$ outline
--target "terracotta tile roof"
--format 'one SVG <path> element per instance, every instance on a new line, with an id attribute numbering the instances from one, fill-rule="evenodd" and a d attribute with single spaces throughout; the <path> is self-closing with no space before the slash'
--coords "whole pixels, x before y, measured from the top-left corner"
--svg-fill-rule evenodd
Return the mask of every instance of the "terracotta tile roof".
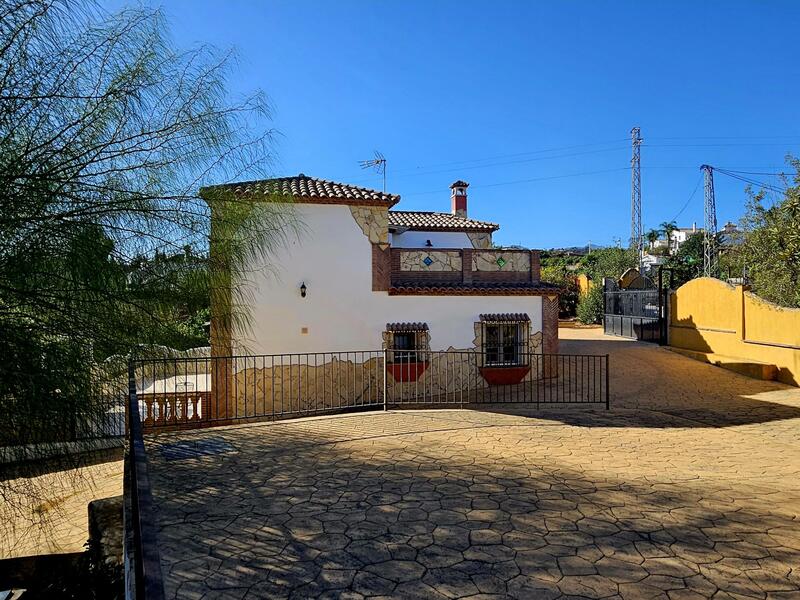
<path id="1" fill-rule="evenodd" d="M 296 176 L 233 183 L 207 187 L 200 191 L 221 189 L 231 191 L 239 195 L 254 196 L 281 195 L 290 196 L 295 199 L 321 203 L 348 204 L 369 204 L 394 206 L 400 200 L 400 196 L 357 186 L 309 177 L 302 173 Z"/>
<path id="2" fill-rule="evenodd" d="M 428 327 L 427 323 L 415 322 L 409 323 L 386 323 L 386 331 L 393 332 L 411 332 L 428 331 Z"/>
<path id="3" fill-rule="evenodd" d="M 515 282 L 490 282 L 468 283 L 455 282 L 451 283 L 433 283 L 422 282 L 418 283 L 397 284 L 389 288 L 389 295 L 536 295 L 557 294 L 562 291 L 558 286 L 544 282 L 529 283 Z"/>
<path id="4" fill-rule="evenodd" d="M 389 227 L 426 231 L 478 231 L 489 232 L 499 230 L 499 225 L 493 223 L 466 218 L 447 213 L 418 211 L 389 211 Z"/>
<path id="5" fill-rule="evenodd" d="M 508 322 L 526 322 L 531 321 L 527 313 L 497 313 L 495 314 L 480 314 L 480 321 L 493 323 Z"/>

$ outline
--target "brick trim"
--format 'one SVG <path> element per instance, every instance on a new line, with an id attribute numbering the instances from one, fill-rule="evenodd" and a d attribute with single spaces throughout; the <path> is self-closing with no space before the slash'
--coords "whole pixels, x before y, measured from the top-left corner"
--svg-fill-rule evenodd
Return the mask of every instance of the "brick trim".
<path id="1" fill-rule="evenodd" d="M 543 350 L 545 354 L 557 354 L 559 348 L 558 329 L 559 299 L 557 294 L 554 295 L 544 296 L 542 300 L 542 316 Z"/>
<path id="2" fill-rule="evenodd" d="M 558 324 L 559 302 L 558 296 L 542 297 L 542 350 L 545 355 L 550 354 L 558 354 L 559 345 L 558 334 Z M 558 361 L 553 359 L 544 360 L 544 367 L 542 375 L 545 378 L 553 378 L 558 376 Z"/>
<path id="3" fill-rule="evenodd" d="M 372 291 L 389 291 L 391 284 L 392 256 L 390 247 L 382 248 L 380 244 L 372 243 Z"/>
<path id="4" fill-rule="evenodd" d="M 541 273 L 540 250 L 530 250 L 530 280 L 533 282 L 539 282 L 541 279 Z"/>
<path id="5" fill-rule="evenodd" d="M 517 296 L 521 295 L 530 296 L 545 296 L 554 294 L 558 294 L 558 290 L 534 288 L 481 288 L 469 287 L 468 285 L 463 287 L 454 287 L 450 288 L 427 286 L 420 286 L 416 287 L 410 286 L 393 286 L 389 288 L 389 295 L 411 295 L 434 296 Z"/>
<path id="6" fill-rule="evenodd" d="M 465 284 L 470 284 L 473 280 L 473 272 L 472 268 L 473 258 L 473 249 L 466 248 L 462 250 L 462 282 Z"/>

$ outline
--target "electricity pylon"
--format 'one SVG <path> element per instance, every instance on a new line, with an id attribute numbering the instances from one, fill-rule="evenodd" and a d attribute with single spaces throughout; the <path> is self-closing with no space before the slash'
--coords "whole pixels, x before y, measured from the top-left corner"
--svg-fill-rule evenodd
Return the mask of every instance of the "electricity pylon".
<path id="1" fill-rule="evenodd" d="M 701 168 L 704 174 L 704 251 L 703 274 L 707 277 L 716 277 L 718 268 L 716 241 L 717 226 L 714 185 L 713 176 L 713 167 L 709 165 L 702 165 Z"/>
<path id="2" fill-rule="evenodd" d="M 642 264 L 644 247 L 642 225 L 640 154 L 640 147 L 643 140 L 640 135 L 640 127 L 634 127 L 631 131 L 632 142 L 631 177 L 631 230 L 630 247 L 636 249 L 638 255 L 640 275 L 642 273 Z"/>

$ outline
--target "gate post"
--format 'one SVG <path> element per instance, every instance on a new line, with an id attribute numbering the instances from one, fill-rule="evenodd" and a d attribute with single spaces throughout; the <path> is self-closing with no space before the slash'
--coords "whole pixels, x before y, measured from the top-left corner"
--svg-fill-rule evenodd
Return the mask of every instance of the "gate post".
<path id="1" fill-rule="evenodd" d="M 665 296 L 663 286 L 663 266 L 659 266 L 658 273 L 658 294 L 659 312 L 658 310 L 659 318 L 659 345 L 666 345 L 665 326 L 666 321 L 665 316 L 665 305 L 664 298 Z"/>
<path id="2" fill-rule="evenodd" d="M 609 373 L 609 354 L 605 354 L 605 367 L 606 391 L 605 389 L 606 395 L 605 401 L 606 405 L 606 410 L 610 410 L 610 399 L 609 384 L 610 380 Z"/>
<path id="3" fill-rule="evenodd" d="M 383 410 L 386 411 L 387 409 L 387 357 L 388 353 L 387 348 L 383 348 L 383 366 L 382 370 L 383 392 Z"/>
<path id="4" fill-rule="evenodd" d="M 126 418 L 126 437 L 131 427 L 131 419 L 135 416 L 139 419 L 138 410 L 136 415 L 133 415 L 131 409 L 132 402 L 138 402 L 136 385 L 135 366 L 133 360 L 128 360 L 128 391 L 125 414 Z"/>

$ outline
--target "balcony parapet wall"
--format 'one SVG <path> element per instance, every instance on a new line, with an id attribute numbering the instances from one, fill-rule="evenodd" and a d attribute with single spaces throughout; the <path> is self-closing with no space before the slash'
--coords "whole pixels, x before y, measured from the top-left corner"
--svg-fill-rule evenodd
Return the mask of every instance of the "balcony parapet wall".
<path id="1" fill-rule="evenodd" d="M 440 283 L 444 284 L 463 283 L 538 283 L 540 279 L 540 262 L 538 250 L 500 249 L 464 249 L 390 248 L 391 285 L 400 285 L 414 283 Z"/>
<path id="2" fill-rule="evenodd" d="M 406 272 L 462 272 L 462 256 L 461 251 L 442 251 L 411 250 L 399 252 L 399 266 L 401 271 Z"/>

